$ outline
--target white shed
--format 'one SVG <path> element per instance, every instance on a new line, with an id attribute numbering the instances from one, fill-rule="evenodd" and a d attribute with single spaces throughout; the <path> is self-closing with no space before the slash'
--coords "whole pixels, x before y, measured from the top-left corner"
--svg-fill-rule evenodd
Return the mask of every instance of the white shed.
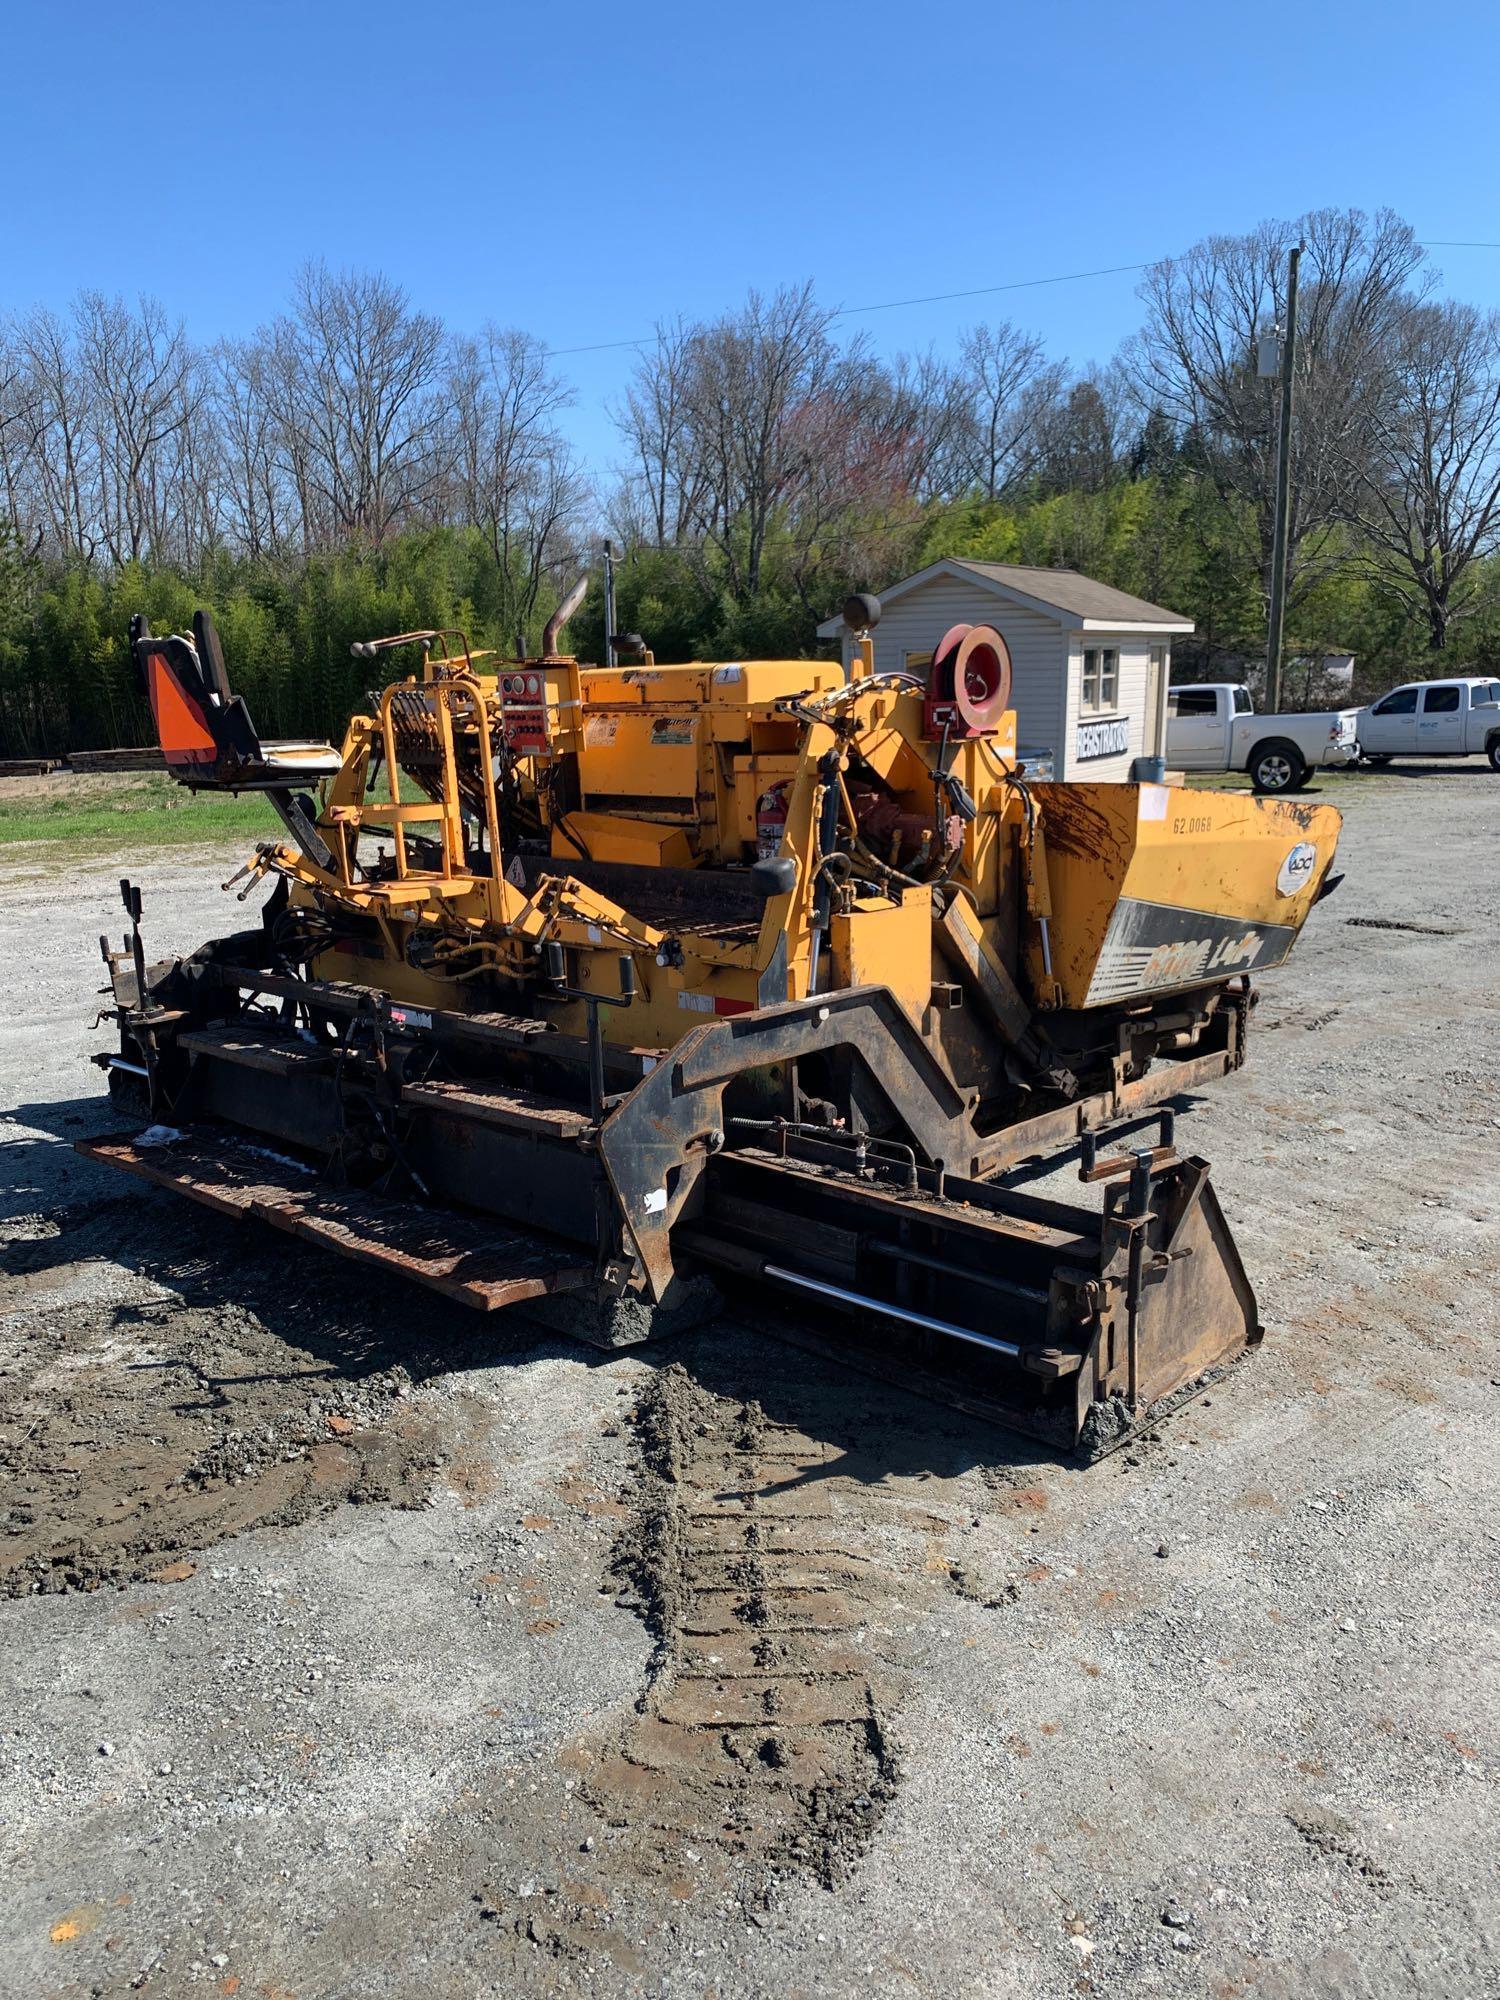
<path id="1" fill-rule="evenodd" d="M 1019 750 L 1025 758 L 1050 754 L 1057 779 L 1124 780 L 1135 757 L 1163 755 L 1171 640 L 1194 631 L 1191 619 L 1070 571 L 948 557 L 879 591 L 883 616 L 873 634 L 876 670 L 925 670 L 938 639 L 955 623 L 992 624 L 1006 640 L 1013 664 Z M 839 615 L 818 626 L 820 638 L 842 638 L 846 671 L 853 642 Z"/>

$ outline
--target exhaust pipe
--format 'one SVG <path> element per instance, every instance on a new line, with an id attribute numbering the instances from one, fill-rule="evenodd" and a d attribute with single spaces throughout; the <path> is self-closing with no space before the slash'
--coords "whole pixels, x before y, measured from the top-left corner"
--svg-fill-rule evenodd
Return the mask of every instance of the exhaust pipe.
<path id="1" fill-rule="evenodd" d="M 542 657 L 551 658 L 557 655 L 558 642 L 565 625 L 580 605 L 587 591 L 588 581 L 586 576 L 579 579 L 548 621 L 544 629 L 542 648 Z"/>

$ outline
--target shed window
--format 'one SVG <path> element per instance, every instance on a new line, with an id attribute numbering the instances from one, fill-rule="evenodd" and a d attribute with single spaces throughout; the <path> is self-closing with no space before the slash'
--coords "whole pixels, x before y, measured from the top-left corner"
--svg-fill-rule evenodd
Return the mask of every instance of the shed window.
<path id="1" fill-rule="evenodd" d="M 1085 648 L 1083 654 L 1082 705 L 1085 712 L 1100 712 L 1115 709 L 1118 696 L 1118 650 L 1113 648 Z"/>

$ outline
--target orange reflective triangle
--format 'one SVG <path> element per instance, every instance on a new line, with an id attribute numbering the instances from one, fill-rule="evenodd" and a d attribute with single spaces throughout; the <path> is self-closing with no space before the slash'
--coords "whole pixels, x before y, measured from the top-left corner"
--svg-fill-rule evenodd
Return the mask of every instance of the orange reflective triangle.
<path id="1" fill-rule="evenodd" d="M 217 746 L 198 705 L 183 690 L 160 654 L 152 653 L 147 655 L 150 697 L 160 744 L 169 764 L 214 762 L 218 754 Z"/>

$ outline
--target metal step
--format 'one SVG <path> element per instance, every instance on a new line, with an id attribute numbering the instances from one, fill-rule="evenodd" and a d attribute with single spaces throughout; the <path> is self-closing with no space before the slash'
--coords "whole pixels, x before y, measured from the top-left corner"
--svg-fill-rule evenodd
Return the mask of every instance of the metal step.
<path id="1" fill-rule="evenodd" d="M 228 1026 L 184 1031 L 178 1035 L 178 1046 L 195 1056 L 207 1058 L 282 1076 L 291 1070 L 327 1069 L 335 1060 L 337 1051 L 330 1046 L 317 1046 L 280 1030 L 260 1029 L 237 1023 Z"/>
<path id="2" fill-rule="evenodd" d="M 507 1082 L 470 1080 L 465 1082 L 428 1081 L 404 1085 L 401 1096 L 405 1106 L 462 1120 L 498 1126 L 550 1138 L 576 1141 L 594 1128 L 588 1111 L 562 1099 Z"/>
<path id="3" fill-rule="evenodd" d="M 81 1155 L 158 1183 L 227 1215 L 256 1219 L 335 1252 L 417 1282 L 485 1313 L 522 1301 L 591 1287 L 595 1273 L 576 1246 L 553 1242 L 491 1219 L 464 1215 L 321 1183 L 311 1168 L 235 1137 L 224 1128 L 198 1124 L 173 1133 L 121 1133 L 75 1142 Z"/>

